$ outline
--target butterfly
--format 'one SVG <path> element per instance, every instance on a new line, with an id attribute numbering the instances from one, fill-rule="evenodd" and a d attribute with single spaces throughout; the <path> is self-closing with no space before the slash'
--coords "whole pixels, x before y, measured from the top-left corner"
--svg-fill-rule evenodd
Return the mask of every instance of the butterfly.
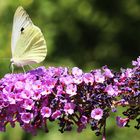
<path id="1" fill-rule="evenodd" d="M 22 8 L 24 7 L 19 6 L 16 11 L 14 15 L 12 32 L 11 43 L 11 49 L 12 55 L 11 62 L 11 66 L 15 65 L 19 67 L 23 67 L 23 66 L 42 62 L 45 58 L 47 54 L 47 48 L 45 39 L 41 31 L 38 27 L 34 25 L 26 11 Z"/>

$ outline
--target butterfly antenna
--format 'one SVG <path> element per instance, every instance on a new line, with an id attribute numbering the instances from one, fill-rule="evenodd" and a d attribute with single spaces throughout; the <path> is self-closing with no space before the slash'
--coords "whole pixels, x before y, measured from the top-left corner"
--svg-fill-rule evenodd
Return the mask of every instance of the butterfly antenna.
<path id="1" fill-rule="evenodd" d="M 9 60 L 11 58 L 4 58 L 0 57 L 0 60 Z"/>

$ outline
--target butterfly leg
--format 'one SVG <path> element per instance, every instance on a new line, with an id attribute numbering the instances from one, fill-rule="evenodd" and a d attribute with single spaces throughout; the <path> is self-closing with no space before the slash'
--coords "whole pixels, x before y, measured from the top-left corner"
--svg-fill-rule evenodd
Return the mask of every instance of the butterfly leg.
<path id="1" fill-rule="evenodd" d="M 25 74 L 26 72 L 24 68 L 24 66 L 22 66 L 22 68 L 24 72 Z"/>
<path id="2" fill-rule="evenodd" d="M 34 69 L 34 67 L 29 64 L 28 65 L 30 69 Z"/>
<path id="3" fill-rule="evenodd" d="M 14 69 L 14 64 L 12 63 L 11 62 L 9 66 L 12 72 L 13 75 Z"/>

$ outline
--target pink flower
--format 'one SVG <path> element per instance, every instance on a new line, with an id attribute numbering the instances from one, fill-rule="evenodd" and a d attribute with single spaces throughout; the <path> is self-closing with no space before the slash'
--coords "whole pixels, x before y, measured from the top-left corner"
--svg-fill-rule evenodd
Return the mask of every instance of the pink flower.
<path id="1" fill-rule="evenodd" d="M 69 84 L 71 85 L 67 85 L 66 89 L 66 93 L 70 95 L 71 96 L 73 96 L 77 94 L 77 86 L 73 84 Z"/>
<path id="2" fill-rule="evenodd" d="M 103 66 L 104 74 L 105 76 L 109 78 L 111 78 L 115 75 L 111 72 L 110 68 L 109 70 L 106 66 L 104 68 Z"/>
<path id="3" fill-rule="evenodd" d="M 43 95 L 47 95 L 51 94 L 52 90 L 52 87 L 51 89 L 48 85 L 40 94 Z"/>
<path id="4" fill-rule="evenodd" d="M 52 113 L 51 108 L 47 107 L 42 107 L 41 112 L 42 117 L 43 115 L 43 119 L 44 117 L 49 118 L 51 115 L 51 111 Z"/>
<path id="5" fill-rule="evenodd" d="M 22 103 L 22 107 L 28 110 L 31 110 L 34 106 L 34 101 L 31 99 L 25 99 L 23 105 Z"/>
<path id="6" fill-rule="evenodd" d="M 82 120 L 80 121 L 84 124 L 88 124 L 87 123 L 88 118 L 87 117 L 83 115 L 80 120 Z"/>
<path id="7" fill-rule="evenodd" d="M 27 99 L 31 98 L 34 93 L 32 90 L 28 91 L 27 90 L 23 90 L 23 91 L 19 93 L 19 97 L 23 99 Z"/>
<path id="8" fill-rule="evenodd" d="M 92 74 L 90 73 L 85 73 L 83 76 L 83 81 L 87 84 L 91 83 L 90 84 L 92 85 L 94 81 L 94 78 Z"/>
<path id="9" fill-rule="evenodd" d="M 132 65 L 135 66 L 140 66 L 140 55 L 137 59 L 137 61 L 132 61 Z"/>
<path id="10" fill-rule="evenodd" d="M 82 76 L 83 73 L 82 70 L 77 67 L 73 67 L 72 70 L 72 74 L 75 76 Z"/>
<path id="11" fill-rule="evenodd" d="M 24 89 L 25 85 L 25 83 L 21 81 L 17 81 L 15 84 L 15 88 L 16 90 L 20 90 Z"/>
<path id="12" fill-rule="evenodd" d="M 105 88 L 105 92 L 109 93 L 108 94 L 108 95 L 113 96 L 117 96 L 119 92 L 118 87 L 116 86 L 109 85 Z"/>
<path id="13" fill-rule="evenodd" d="M 39 100 L 41 97 L 41 93 L 39 92 L 34 92 L 33 96 L 32 97 L 33 100 Z"/>
<path id="14" fill-rule="evenodd" d="M 20 113 L 21 115 L 21 120 L 25 123 L 29 123 L 33 118 L 33 114 L 31 113 Z"/>
<path id="15" fill-rule="evenodd" d="M 53 67 L 49 67 L 46 72 L 47 74 L 48 72 L 48 75 L 52 77 L 53 76 L 67 75 L 68 73 L 68 68 L 64 67 L 65 68 L 61 67 L 57 68 Z"/>
<path id="16" fill-rule="evenodd" d="M 74 78 L 73 76 L 73 81 L 75 84 L 79 84 L 83 82 L 83 77 L 81 76 L 75 76 Z"/>
<path id="17" fill-rule="evenodd" d="M 96 83 L 102 83 L 106 80 L 105 79 L 104 75 L 101 74 L 101 70 L 95 70 L 94 77 Z"/>
<path id="18" fill-rule="evenodd" d="M 127 68 L 125 72 L 125 76 L 131 78 L 133 73 L 132 69 L 128 68 Z"/>
<path id="19" fill-rule="evenodd" d="M 66 85 L 72 84 L 73 82 L 73 77 L 71 76 L 62 76 L 64 77 L 60 77 L 60 79 L 59 79 L 61 83 L 65 84 Z"/>
<path id="20" fill-rule="evenodd" d="M 16 94 L 10 93 L 9 92 L 8 99 L 9 103 L 12 104 L 16 104 Z"/>
<path id="21" fill-rule="evenodd" d="M 64 110 L 66 113 L 66 114 L 70 114 L 70 115 L 74 113 L 75 104 L 71 103 L 65 103 Z"/>
<path id="22" fill-rule="evenodd" d="M 64 92 L 63 87 L 64 86 L 60 85 L 56 87 L 57 91 L 57 96 L 62 96 L 60 95 L 65 94 L 65 90 Z"/>
<path id="23" fill-rule="evenodd" d="M 53 112 L 52 116 L 51 114 L 52 119 L 56 119 L 60 117 L 61 115 L 61 111 L 57 110 L 54 112 Z"/>
<path id="24" fill-rule="evenodd" d="M 125 126 L 129 120 L 129 118 L 122 118 L 118 116 L 116 118 L 117 125 L 120 127 L 125 127 Z"/>
<path id="25" fill-rule="evenodd" d="M 57 80 L 53 78 L 48 78 L 47 77 L 46 82 L 47 87 L 52 88 L 50 89 L 54 88 L 55 84 L 56 84 Z"/>
<path id="26" fill-rule="evenodd" d="M 98 120 L 102 119 L 103 114 L 103 110 L 100 108 L 96 108 L 92 110 L 91 113 L 91 118 L 96 119 L 94 120 Z"/>
<path id="27" fill-rule="evenodd" d="M 34 82 L 32 86 L 32 89 L 35 91 L 40 90 L 42 88 L 42 84 L 40 80 L 38 80 Z"/>

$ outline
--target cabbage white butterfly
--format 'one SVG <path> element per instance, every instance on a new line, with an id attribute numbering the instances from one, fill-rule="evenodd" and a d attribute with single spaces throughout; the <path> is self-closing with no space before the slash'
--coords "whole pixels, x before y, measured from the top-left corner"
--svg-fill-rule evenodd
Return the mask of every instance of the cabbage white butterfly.
<path id="1" fill-rule="evenodd" d="M 38 27 L 34 25 L 29 16 L 24 9 L 20 6 L 19 6 L 16 11 L 14 15 L 12 33 L 11 42 L 11 46 L 12 56 L 11 60 L 12 72 L 13 70 L 13 65 L 15 65 L 19 67 L 23 67 L 23 66 L 42 62 L 45 58 L 47 54 L 47 49 L 46 42 L 43 35 L 41 31 Z"/>

